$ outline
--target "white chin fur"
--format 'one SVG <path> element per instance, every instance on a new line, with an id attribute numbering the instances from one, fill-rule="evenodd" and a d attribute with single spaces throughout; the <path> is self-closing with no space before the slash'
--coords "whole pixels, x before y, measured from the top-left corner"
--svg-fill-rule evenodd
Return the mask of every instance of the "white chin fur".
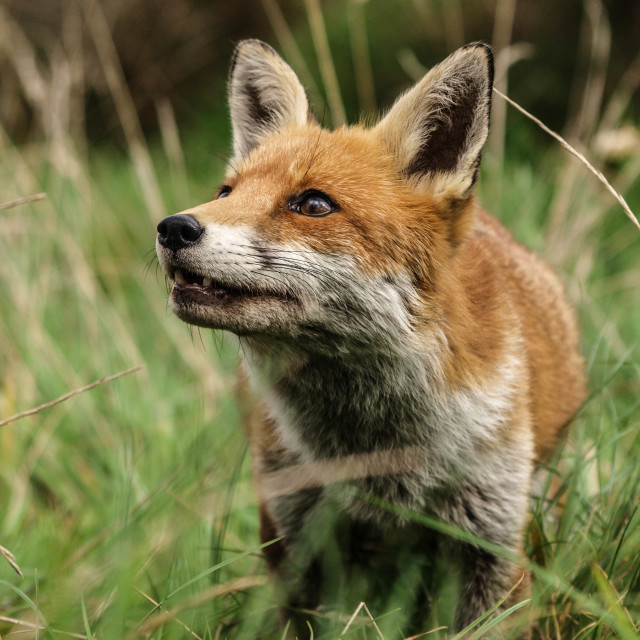
<path id="1" fill-rule="evenodd" d="M 317 254 L 304 245 L 269 246 L 249 228 L 207 224 L 200 243 L 181 251 L 173 258 L 161 246 L 158 253 L 162 265 L 181 287 L 186 283 L 183 271 L 187 270 L 202 276 L 204 288 L 214 282 L 260 294 L 236 300 L 214 300 L 210 306 L 204 298 L 194 296 L 191 302 L 177 289 L 172 295 L 172 309 L 182 320 L 202 326 L 227 329 L 243 336 L 270 334 L 305 339 L 308 347 L 349 351 L 379 347 L 388 350 L 403 349 L 411 333 L 411 321 L 406 302 L 416 296 L 409 279 L 398 277 L 392 283 L 381 277 L 373 278 L 361 270 L 356 261 L 350 256 Z"/>

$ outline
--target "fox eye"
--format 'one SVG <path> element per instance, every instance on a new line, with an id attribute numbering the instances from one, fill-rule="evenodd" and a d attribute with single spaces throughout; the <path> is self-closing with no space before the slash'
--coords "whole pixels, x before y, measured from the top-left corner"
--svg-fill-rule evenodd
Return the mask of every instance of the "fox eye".
<path id="1" fill-rule="evenodd" d="M 226 197 L 231 193 L 232 189 L 232 187 L 227 185 L 224 185 L 220 187 L 219 192 L 216 199 L 220 199 Z"/>
<path id="2" fill-rule="evenodd" d="M 304 193 L 290 203 L 290 209 L 295 212 L 299 213 L 306 216 L 315 217 L 322 217 L 334 212 L 338 208 L 328 196 L 321 192 L 313 190 Z"/>

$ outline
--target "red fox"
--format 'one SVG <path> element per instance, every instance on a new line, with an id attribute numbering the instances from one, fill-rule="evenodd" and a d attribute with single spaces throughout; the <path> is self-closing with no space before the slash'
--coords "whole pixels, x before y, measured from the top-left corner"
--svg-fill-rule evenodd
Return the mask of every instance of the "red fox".
<path id="1" fill-rule="evenodd" d="M 400 602 L 406 616 L 403 633 L 424 631 L 438 573 L 455 577 L 458 593 L 452 625 L 457 632 L 491 609 L 500 612 L 531 597 L 529 573 L 514 558 L 522 555 L 531 479 L 536 461 L 548 459 L 564 426 L 572 419 L 585 397 L 584 364 L 578 350 L 578 326 L 556 274 L 481 208 L 472 194 L 489 125 L 494 61 L 490 47 L 478 42 L 458 49 L 398 99 L 378 124 L 326 130 L 316 121 L 299 78 L 271 47 L 254 39 L 237 45 L 228 86 L 235 154 L 214 200 L 160 221 L 156 254 L 173 286 L 168 302 L 177 316 L 189 324 L 234 332 L 242 345 L 245 392 L 256 398 L 246 416 L 264 541 L 282 538 L 264 551 L 281 592 L 291 634 L 301 638 L 311 634 L 307 620 L 321 606 L 347 607 L 343 592 L 368 603 L 384 593 L 386 604 Z M 527 615 L 497 624 L 492 637 L 531 637 Z M 411 515 L 418 512 L 472 536 L 444 536 Z M 483 539 L 511 553 L 494 553 L 473 540 Z"/>

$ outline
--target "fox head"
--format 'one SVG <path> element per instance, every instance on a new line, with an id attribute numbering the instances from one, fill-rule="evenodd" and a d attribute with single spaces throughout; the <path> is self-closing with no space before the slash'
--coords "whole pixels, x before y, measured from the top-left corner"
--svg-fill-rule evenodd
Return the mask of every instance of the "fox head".
<path id="1" fill-rule="evenodd" d="M 294 72 L 271 47 L 255 39 L 239 43 L 231 65 L 229 88 L 234 154 L 223 183 L 212 201 L 166 218 L 158 226 L 157 251 L 160 262 L 173 284 L 169 305 L 182 320 L 199 326 L 224 329 L 258 342 L 282 339 L 303 349 L 336 352 L 389 348 L 410 338 L 417 324 L 427 323 L 439 314 L 439 297 L 448 293 L 451 267 L 474 222 L 473 188 L 488 131 L 493 73 L 492 51 L 485 44 L 471 44 L 453 53 L 398 99 L 385 116 L 373 127 L 356 126 L 329 131 L 321 127 L 313 116 L 305 91 Z"/>

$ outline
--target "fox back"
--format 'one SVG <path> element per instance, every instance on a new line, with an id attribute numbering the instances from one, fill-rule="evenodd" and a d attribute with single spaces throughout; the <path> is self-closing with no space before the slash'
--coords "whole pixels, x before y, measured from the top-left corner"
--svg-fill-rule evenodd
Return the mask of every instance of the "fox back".
<path id="1" fill-rule="evenodd" d="M 407 571 L 419 571 L 413 582 L 421 586 L 404 631 L 425 631 L 435 557 L 447 557 L 460 576 L 454 628 L 460 630 L 499 602 L 497 612 L 529 597 L 529 575 L 517 562 L 473 544 L 435 535 L 410 514 L 424 514 L 522 555 L 531 478 L 535 463 L 551 455 L 560 433 L 584 400 L 584 374 L 575 319 L 556 274 L 479 207 L 473 193 L 489 123 L 493 73 L 491 48 L 477 42 L 456 51 L 400 98 L 376 125 L 325 130 L 314 118 L 304 90 L 291 68 L 266 44 L 251 39 L 237 46 L 230 74 L 230 102 L 235 154 L 214 200 L 165 219 L 158 226 L 157 255 L 173 286 L 169 299 L 172 310 L 187 323 L 235 332 L 243 346 L 242 389 L 264 541 L 284 536 L 264 552 L 297 638 L 308 634 L 305 612 L 330 603 L 335 580 L 322 571 L 339 556 L 341 582 L 357 585 L 355 601 L 408 585 Z M 531 637 L 526 616 L 498 625 L 495 637 Z"/>

